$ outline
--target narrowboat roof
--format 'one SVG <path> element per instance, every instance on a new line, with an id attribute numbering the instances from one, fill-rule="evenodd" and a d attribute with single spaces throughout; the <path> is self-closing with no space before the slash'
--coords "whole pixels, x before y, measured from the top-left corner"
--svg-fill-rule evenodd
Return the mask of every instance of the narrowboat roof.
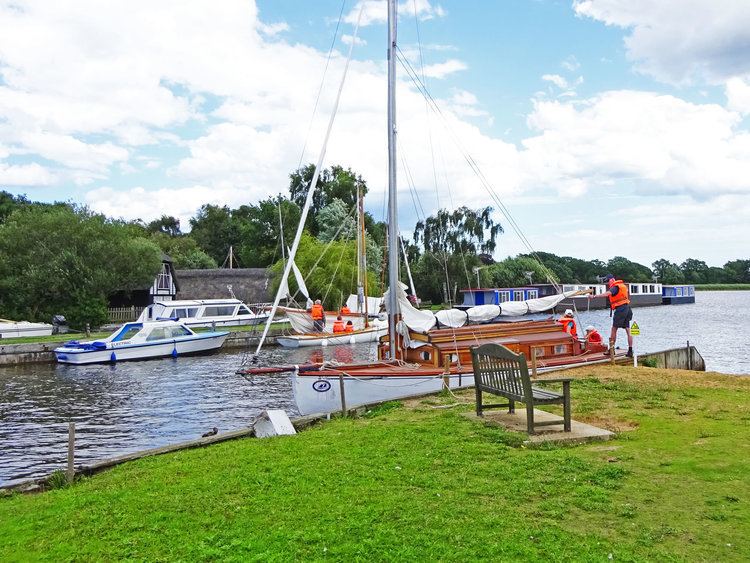
<path id="1" fill-rule="evenodd" d="M 526 286 L 520 286 L 516 287 L 492 288 L 470 288 L 458 290 L 461 292 L 475 292 L 498 291 L 503 291 L 526 290 L 535 290 L 539 289 L 538 287 Z"/>

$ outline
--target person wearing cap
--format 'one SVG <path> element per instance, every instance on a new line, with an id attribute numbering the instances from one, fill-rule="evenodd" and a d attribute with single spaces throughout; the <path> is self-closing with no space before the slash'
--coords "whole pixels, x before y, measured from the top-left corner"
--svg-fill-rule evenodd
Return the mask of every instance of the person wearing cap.
<path id="1" fill-rule="evenodd" d="M 562 318 L 557 321 L 563 325 L 563 330 L 568 333 L 576 339 L 578 337 L 577 332 L 577 328 L 575 323 L 573 311 L 570 309 L 566 309 Z"/>
<path id="2" fill-rule="evenodd" d="M 612 274 L 608 274 L 604 277 L 609 290 L 599 296 L 609 297 L 611 309 L 613 313 L 613 321 L 609 343 L 610 347 L 614 348 L 617 336 L 617 331 L 620 327 L 626 331 L 628 346 L 627 357 L 633 357 L 633 340 L 630 330 L 630 325 L 633 315 L 630 305 L 628 286 L 622 280 L 616 279 Z M 593 295 L 589 294 L 587 298 L 591 299 Z"/>
<path id="3" fill-rule="evenodd" d="M 586 348 L 590 348 L 590 344 L 602 344 L 602 338 L 601 336 L 593 325 L 590 325 L 585 328 L 585 338 Z"/>
<path id="4" fill-rule="evenodd" d="M 325 312 L 320 299 L 316 299 L 311 309 L 311 317 L 313 321 L 314 330 L 317 332 L 323 332 L 325 328 Z"/>

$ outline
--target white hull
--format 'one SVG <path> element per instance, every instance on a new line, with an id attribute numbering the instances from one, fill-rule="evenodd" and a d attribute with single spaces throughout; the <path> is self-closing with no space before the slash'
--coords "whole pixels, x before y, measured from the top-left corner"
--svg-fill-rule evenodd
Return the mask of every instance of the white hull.
<path id="1" fill-rule="evenodd" d="M 435 376 L 422 376 L 344 377 L 346 409 L 359 406 L 439 392 L 443 389 L 444 376 L 440 374 Z M 303 415 L 334 412 L 342 408 L 339 376 L 317 377 L 313 375 L 301 375 L 295 373 L 291 376 L 294 395 L 299 412 Z M 450 389 L 472 387 L 474 383 L 473 374 L 450 375 Z"/>
<path id="2" fill-rule="evenodd" d="M 103 350 L 86 350 L 62 347 L 55 350 L 57 361 L 61 363 L 78 364 L 100 363 L 149 359 L 163 357 L 203 353 L 215 350 L 221 347 L 228 333 L 222 333 L 217 335 L 209 336 L 189 337 L 154 343 L 146 343 L 118 346 L 114 345 Z"/>
<path id="3" fill-rule="evenodd" d="M 53 326 L 45 323 L 17 322 L 4 322 L 0 324 L 0 339 L 14 338 L 19 337 L 44 336 L 48 336 L 52 334 Z"/>
<path id="4" fill-rule="evenodd" d="M 365 343 L 378 341 L 379 337 L 387 333 L 387 327 L 374 327 L 355 332 L 333 335 L 296 335 L 280 336 L 275 339 L 279 345 L 290 348 L 321 346 L 324 347 L 328 346 Z"/>

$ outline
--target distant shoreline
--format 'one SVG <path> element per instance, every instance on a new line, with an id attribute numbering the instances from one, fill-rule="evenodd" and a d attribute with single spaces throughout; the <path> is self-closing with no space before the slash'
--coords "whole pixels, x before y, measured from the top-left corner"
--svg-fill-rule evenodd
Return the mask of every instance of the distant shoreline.
<path id="1" fill-rule="evenodd" d="M 699 284 L 695 285 L 695 291 L 731 291 L 746 290 L 750 290 L 750 284 Z"/>

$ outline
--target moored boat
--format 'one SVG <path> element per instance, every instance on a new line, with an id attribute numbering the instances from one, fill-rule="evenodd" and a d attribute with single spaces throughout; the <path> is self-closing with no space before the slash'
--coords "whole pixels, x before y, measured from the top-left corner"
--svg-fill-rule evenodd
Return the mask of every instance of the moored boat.
<path id="1" fill-rule="evenodd" d="M 264 323 L 268 316 L 265 312 L 255 312 L 237 298 L 220 299 L 178 300 L 159 302 L 154 303 L 145 308 L 138 319 L 139 322 L 169 319 L 178 319 L 187 326 L 195 327 L 254 325 Z"/>
<path id="2" fill-rule="evenodd" d="M 292 348 L 318 346 L 326 346 L 367 343 L 370 342 L 377 342 L 379 338 L 387 333 L 387 327 L 375 320 L 367 328 L 363 328 L 352 332 L 336 333 L 312 333 L 277 336 L 275 341 L 282 346 Z"/>
<path id="3" fill-rule="evenodd" d="M 53 330 L 53 325 L 45 323 L 39 323 L 24 321 L 13 321 L 5 319 L 0 319 L 0 339 L 4 339 L 20 337 L 43 336 L 48 336 L 52 334 Z"/>
<path id="4" fill-rule="evenodd" d="M 170 356 L 174 357 L 212 352 L 220 348 L 229 332 L 206 332 L 196 333 L 182 323 L 170 320 L 127 323 L 105 339 L 94 341 L 70 341 L 53 351 L 59 363 L 76 364 L 86 364 L 149 359 Z"/>

